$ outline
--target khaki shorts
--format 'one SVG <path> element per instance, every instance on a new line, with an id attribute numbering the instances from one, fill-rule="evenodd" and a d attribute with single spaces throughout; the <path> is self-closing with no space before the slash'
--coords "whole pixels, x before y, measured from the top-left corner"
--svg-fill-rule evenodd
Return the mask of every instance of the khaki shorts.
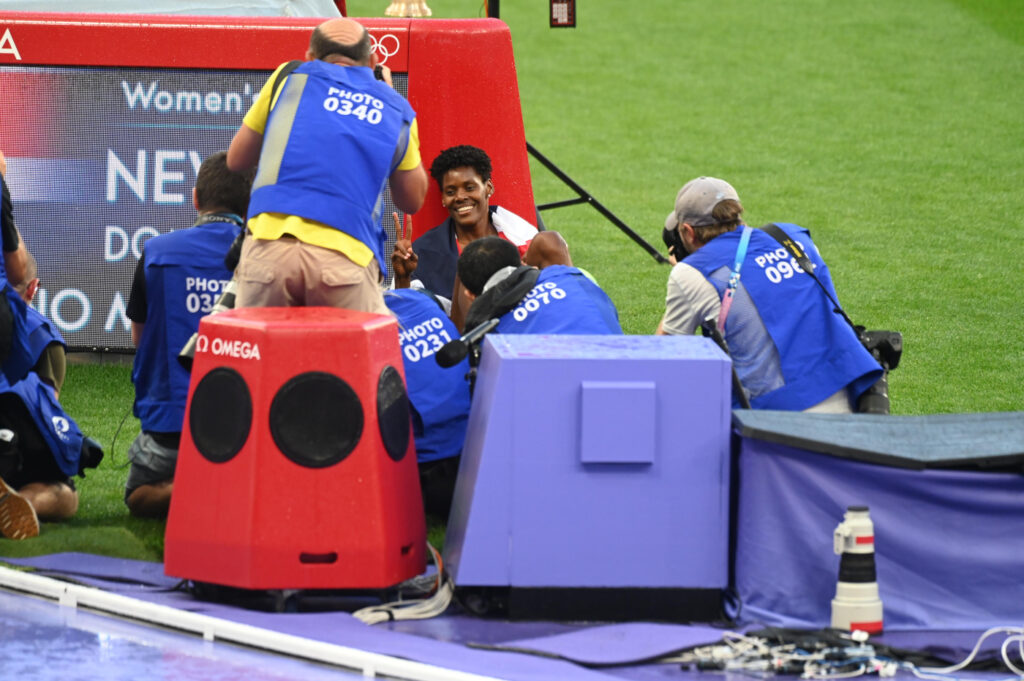
<path id="1" fill-rule="evenodd" d="M 149 433 L 142 431 L 129 448 L 128 455 L 131 465 L 126 482 L 124 497 L 126 502 L 131 493 L 137 488 L 143 485 L 150 485 L 173 479 L 179 449 L 167 447 L 161 444 Z"/>
<path id="2" fill-rule="evenodd" d="M 284 237 L 274 240 L 255 239 L 247 235 L 243 245 L 241 258 L 235 274 L 238 284 L 235 307 L 327 306 L 381 314 L 391 314 L 384 302 L 379 280 L 379 265 L 375 260 L 366 267 L 361 267 L 339 252 L 305 243 L 293 237 Z"/>

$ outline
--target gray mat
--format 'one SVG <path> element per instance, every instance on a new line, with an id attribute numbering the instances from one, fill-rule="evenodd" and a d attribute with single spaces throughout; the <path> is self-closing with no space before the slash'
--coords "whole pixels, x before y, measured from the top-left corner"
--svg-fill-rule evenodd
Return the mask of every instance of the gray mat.
<path id="1" fill-rule="evenodd" d="M 910 469 L 939 468 L 1024 468 L 1024 412 L 1011 412 L 909 416 L 858 414 L 821 414 L 760 410 L 733 410 L 733 426 L 742 437 L 781 444 L 843 458 Z"/>

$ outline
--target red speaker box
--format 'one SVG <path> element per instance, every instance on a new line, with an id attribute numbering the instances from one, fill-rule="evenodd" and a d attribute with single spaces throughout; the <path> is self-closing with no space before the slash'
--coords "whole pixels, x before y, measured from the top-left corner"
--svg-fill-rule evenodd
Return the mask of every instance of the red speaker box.
<path id="1" fill-rule="evenodd" d="M 396 322 L 392 317 L 331 308 L 249 308 L 228 311 L 201 319 L 165 541 L 165 571 L 170 576 L 247 589 L 377 589 L 389 587 L 424 572 L 426 532 Z"/>

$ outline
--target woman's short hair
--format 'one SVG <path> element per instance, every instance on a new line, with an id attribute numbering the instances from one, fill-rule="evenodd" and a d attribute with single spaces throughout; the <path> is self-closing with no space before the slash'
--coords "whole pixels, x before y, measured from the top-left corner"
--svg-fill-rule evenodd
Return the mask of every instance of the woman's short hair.
<path id="1" fill-rule="evenodd" d="M 440 188 L 443 182 L 444 174 L 453 169 L 463 167 L 472 167 L 484 183 L 491 179 L 492 169 L 491 159 L 482 149 L 468 145 L 458 145 L 443 150 L 434 160 L 430 168 L 430 173 Z"/>

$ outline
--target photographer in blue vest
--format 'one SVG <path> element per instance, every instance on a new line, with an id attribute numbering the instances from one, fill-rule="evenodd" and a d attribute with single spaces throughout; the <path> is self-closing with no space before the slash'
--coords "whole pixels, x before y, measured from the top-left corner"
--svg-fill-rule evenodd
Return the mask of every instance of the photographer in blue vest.
<path id="1" fill-rule="evenodd" d="M 15 223 L 12 202 L 6 179 L 7 165 L 5 156 L 0 152 L 0 228 L 0 238 L 3 256 L 0 260 L 0 369 L 11 384 L 25 377 L 32 365 L 28 346 L 26 322 L 26 305 L 15 288 L 26 281 L 29 253 Z"/>
<path id="2" fill-rule="evenodd" d="M 388 184 L 394 204 L 404 213 L 414 213 L 421 207 L 427 190 L 427 177 L 421 162 L 415 113 L 406 100 L 390 87 L 390 72 L 382 67 L 379 81 L 375 75 L 378 60 L 365 27 L 350 18 L 325 21 L 314 30 L 304 64 L 281 64 L 260 92 L 231 143 L 228 154 L 229 167 L 237 171 L 259 165 L 248 210 L 248 229 L 236 275 L 238 287 L 235 307 L 292 306 L 328 306 L 388 314 L 380 284 L 386 236 L 382 223 L 383 191 Z"/>
<path id="3" fill-rule="evenodd" d="M 541 270 L 521 264 L 518 248 L 509 241 L 496 237 L 486 237 L 472 242 L 464 248 L 458 263 L 458 274 L 470 303 L 465 326 L 467 332 L 493 318 L 500 318 L 493 332 L 501 334 L 622 334 L 616 308 L 605 292 L 575 266 L 551 265 Z"/>
<path id="4" fill-rule="evenodd" d="M 12 539 L 25 539 L 40 534 L 39 520 L 61 520 L 73 516 L 78 507 L 78 494 L 71 476 L 84 475 L 83 468 L 97 466 L 104 455 L 97 442 L 83 436 L 77 425 L 63 410 L 57 399 L 64 376 L 64 342 L 59 333 L 42 314 L 30 306 L 38 285 L 35 259 L 26 248 L 14 223 L 11 200 L 6 183 L 6 160 L 0 152 L 0 181 L 3 195 L 0 230 L 3 236 L 3 259 L 0 263 L 0 284 L 2 299 L 0 307 L 0 355 L 4 360 L 4 371 L 0 373 L 0 536 Z"/>
<path id="5" fill-rule="evenodd" d="M 169 507 L 190 376 L 178 360 L 178 353 L 197 329 L 201 317 L 209 313 L 233 275 L 225 263 L 225 256 L 242 229 L 253 173 L 235 173 L 228 169 L 226 152 L 220 151 L 205 159 L 198 172 L 192 200 L 199 216 L 191 228 L 163 234 L 147 241 L 136 269 L 126 313 L 132 324 L 132 339 L 137 349 L 131 376 L 135 387 L 134 415 L 140 419 L 142 431 L 129 448 L 130 469 L 125 488 L 125 500 L 131 514 L 144 517 L 165 517 Z"/>
<path id="6" fill-rule="evenodd" d="M 673 335 L 692 334 L 705 323 L 713 324 L 723 336 L 737 374 L 752 408 L 850 414 L 859 397 L 881 377 L 884 370 L 865 348 L 850 324 L 843 318 L 820 285 L 804 272 L 786 247 L 768 232 L 743 225 L 739 196 L 729 183 L 713 177 L 698 177 L 682 187 L 665 224 L 666 235 L 678 236 L 676 255 L 679 260 L 669 275 L 665 312 L 657 333 Z M 786 238 L 796 241 L 814 264 L 814 273 L 833 298 L 837 299 L 829 271 L 806 229 L 792 223 L 776 223 Z M 741 406 L 740 397 L 734 393 L 733 406 Z"/>
<path id="7" fill-rule="evenodd" d="M 470 405 L 470 390 L 466 375 L 470 369 L 467 358 L 448 368 L 438 365 L 436 354 L 447 343 L 459 337 L 458 331 L 435 296 L 425 290 L 404 288 L 385 292 L 385 302 L 398 320 L 400 341 L 413 426 L 413 432 L 425 512 L 445 520 L 449 513 L 468 421 Z"/>
<path id="8" fill-rule="evenodd" d="M 26 335 L 29 357 L 32 362 L 32 372 L 38 375 L 43 382 L 52 387 L 58 399 L 66 374 L 66 343 L 56 326 L 42 313 L 31 306 L 39 287 L 38 265 L 32 253 L 27 253 L 26 280 L 14 288 L 26 304 Z"/>
<path id="9" fill-rule="evenodd" d="M 72 475 L 84 476 L 84 469 L 98 466 L 103 456 L 102 448 L 96 441 L 84 436 L 76 422 L 64 411 L 57 398 L 54 388 L 33 370 L 22 379 L 10 385 L 0 373 L 0 536 L 16 539 L 23 539 L 39 535 L 39 520 L 56 521 L 72 517 L 78 509 L 79 497 Z"/>

